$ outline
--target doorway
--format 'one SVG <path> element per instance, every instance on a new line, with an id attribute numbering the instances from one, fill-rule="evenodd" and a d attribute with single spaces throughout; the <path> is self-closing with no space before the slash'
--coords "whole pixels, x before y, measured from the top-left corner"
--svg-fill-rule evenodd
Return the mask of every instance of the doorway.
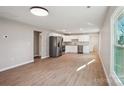
<path id="1" fill-rule="evenodd" d="M 41 36 L 41 32 L 37 31 L 34 31 L 34 58 L 36 63 L 36 59 L 41 59 L 41 38 L 42 40 Z"/>

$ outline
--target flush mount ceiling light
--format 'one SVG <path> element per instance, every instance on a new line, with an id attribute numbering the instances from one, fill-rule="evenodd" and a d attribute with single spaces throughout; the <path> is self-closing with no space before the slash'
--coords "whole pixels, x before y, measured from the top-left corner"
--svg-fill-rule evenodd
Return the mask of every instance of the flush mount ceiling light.
<path id="1" fill-rule="evenodd" d="M 36 6 L 30 8 L 30 12 L 34 15 L 39 16 L 47 16 L 48 14 L 48 10 L 42 7 Z"/>

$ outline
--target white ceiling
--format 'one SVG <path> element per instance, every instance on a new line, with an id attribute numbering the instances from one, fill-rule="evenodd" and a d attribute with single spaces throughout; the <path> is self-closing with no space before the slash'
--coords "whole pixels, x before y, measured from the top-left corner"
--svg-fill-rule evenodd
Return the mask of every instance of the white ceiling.
<path id="1" fill-rule="evenodd" d="M 37 26 L 44 29 L 49 29 L 55 31 L 66 33 L 83 33 L 98 32 L 100 28 L 101 28 L 104 21 L 104 18 L 106 14 L 106 9 L 107 11 L 108 7 L 100 6 L 92 6 L 91 8 L 87 8 L 84 6 L 45 6 L 46 10 L 47 8 L 49 12 L 49 15 L 45 17 L 41 17 L 32 15 L 29 10 L 30 8 L 30 6 L 0 6 L 0 16 L 3 17 L 14 20 L 29 24 Z"/>

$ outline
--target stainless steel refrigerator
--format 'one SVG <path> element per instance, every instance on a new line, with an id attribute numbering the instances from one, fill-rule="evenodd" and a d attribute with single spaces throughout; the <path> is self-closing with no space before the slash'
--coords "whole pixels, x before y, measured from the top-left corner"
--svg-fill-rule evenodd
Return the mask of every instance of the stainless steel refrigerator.
<path id="1" fill-rule="evenodd" d="M 58 36 L 50 36 L 49 39 L 49 56 L 51 57 L 55 57 L 63 55 L 62 54 L 62 48 L 63 38 Z"/>

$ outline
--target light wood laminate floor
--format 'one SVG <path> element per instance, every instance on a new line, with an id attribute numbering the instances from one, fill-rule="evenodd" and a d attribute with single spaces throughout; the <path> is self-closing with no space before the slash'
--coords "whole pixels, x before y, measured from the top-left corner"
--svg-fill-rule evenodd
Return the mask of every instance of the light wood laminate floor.
<path id="1" fill-rule="evenodd" d="M 50 58 L 42 60 L 37 59 L 36 62 L 25 65 L 9 70 L 2 72 L 0 72 L 0 85 L 38 85 L 43 86 L 41 85 L 63 86 L 61 85 L 68 86 L 79 86 L 91 85 L 89 86 L 96 85 L 108 85 L 103 69 L 100 61 L 98 57 L 95 53 L 93 53 L 88 55 L 76 54 L 64 54 L 63 56 L 55 58 Z"/>

